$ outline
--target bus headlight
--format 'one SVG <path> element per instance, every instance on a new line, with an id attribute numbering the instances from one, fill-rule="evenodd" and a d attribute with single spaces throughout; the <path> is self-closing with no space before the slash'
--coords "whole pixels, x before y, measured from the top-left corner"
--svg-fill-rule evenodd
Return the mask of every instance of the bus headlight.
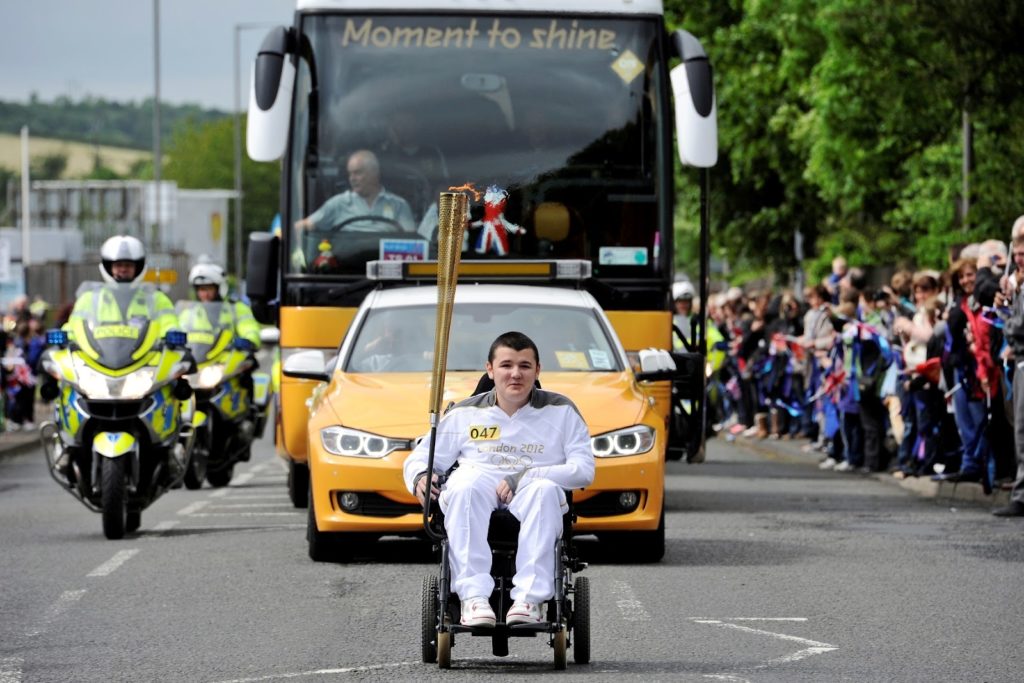
<path id="1" fill-rule="evenodd" d="M 350 457 L 375 458 L 381 458 L 397 450 L 407 450 L 411 448 L 411 443 L 404 439 L 394 439 L 370 433 L 338 426 L 323 428 L 320 433 L 322 446 L 325 450 L 334 455 Z"/>
<path id="2" fill-rule="evenodd" d="M 634 455 L 648 452 L 653 448 L 655 440 L 655 430 L 647 425 L 636 425 L 627 428 L 610 432 L 592 437 L 591 441 L 592 451 L 595 457 L 618 457 Z"/>

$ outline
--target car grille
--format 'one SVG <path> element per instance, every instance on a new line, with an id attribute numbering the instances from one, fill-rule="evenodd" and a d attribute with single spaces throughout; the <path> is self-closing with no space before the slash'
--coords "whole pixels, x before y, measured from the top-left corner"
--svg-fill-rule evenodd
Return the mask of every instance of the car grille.
<path id="1" fill-rule="evenodd" d="M 391 518 L 409 514 L 418 514 L 422 512 L 422 507 L 418 504 L 399 503 L 378 494 L 370 492 L 358 492 L 360 504 L 353 510 L 344 510 L 350 514 Z M 340 497 L 341 493 L 337 493 L 339 500 L 336 501 L 337 507 L 341 510 Z"/>
<path id="2" fill-rule="evenodd" d="M 575 511 L 578 516 L 591 518 L 612 516 L 626 514 L 636 509 L 640 503 L 629 509 L 624 509 L 620 506 L 618 501 L 621 491 L 608 491 L 596 495 L 588 499 L 574 504 Z M 638 501 L 642 497 L 638 496 Z"/>

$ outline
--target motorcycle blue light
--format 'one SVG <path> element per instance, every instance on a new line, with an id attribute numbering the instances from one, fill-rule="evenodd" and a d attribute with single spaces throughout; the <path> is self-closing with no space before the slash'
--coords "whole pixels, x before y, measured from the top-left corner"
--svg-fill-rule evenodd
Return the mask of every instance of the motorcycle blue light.
<path id="1" fill-rule="evenodd" d="M 243 351 L 249 351 L 254 350 L 255 346 L 250 340 L 240 337 L 236 336 L 233 340 L 233 345 L 235 349 Z"/>
<path id="2" fill-rule="evenodd" d="M 67 344 L 68 338 L 66 331 L 59 329 L 51 329 L 46 331 L 46 344 L 52 346 L 63 346 Z"/>
<path id="3" fill-rule="evenodd" d="M 177 348 L 184 347 L 187 343 L 187 335 L 185 332 L 178 330 L 171 330 L 166 333 L 164 340 L 167 346 L 173 348 Z"/>

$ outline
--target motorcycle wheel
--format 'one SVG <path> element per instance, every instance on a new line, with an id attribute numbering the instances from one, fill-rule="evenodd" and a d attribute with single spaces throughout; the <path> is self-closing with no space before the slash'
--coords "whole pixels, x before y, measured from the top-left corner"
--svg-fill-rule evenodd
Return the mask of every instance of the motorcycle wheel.
<path id="1" fill-rule="evenodd" d="M 188 468 L 185 472 L 185 487 L 189 490 L 196 490 L 203 487 L 203 481 L 206 477 L 206 457 L 198 458 L 194 454 L 188 462 Z"/>
<path id="2" fill-rule="evenodd" d="M 102 524 L 105 537 L 112 540 L 124 538 L 127 524 L 125 472 L 126 457 L 109 458 L 100 456 L 93 457 L 101 457 L 101 494 Z"/>
<path id="3" fill-rule="evenodd" d="M 226 486 L 229 484 L 233 475 L 234 464 L 224 469 L 215 472 L 211 471 L 206 471 L 206 479 L 213 487 L 218 488 Z"/>

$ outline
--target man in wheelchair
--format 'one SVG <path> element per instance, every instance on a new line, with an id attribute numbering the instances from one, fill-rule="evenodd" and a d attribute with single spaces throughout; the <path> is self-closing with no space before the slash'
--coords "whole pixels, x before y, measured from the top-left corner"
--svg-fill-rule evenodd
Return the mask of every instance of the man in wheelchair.
<path id="1" fill-rule="evenodd" d="M 555 595 L 556 542 L 563 530 L 562 515 L 568 509 L 565 491 L 590 485 L 594 477 L 594 462 L 588 429 L 576 406 L 567 397 L 534 387 L 540 372 L 539 355 L 535 342 L 520 332 L 508 332 L 498 336 L 489 349 L 486 371 L 495 388 L 457 403 L 440 420 L 435 441 L 434 474 L 427 480 L 429 438 L 422 440 L 403 463 L 406 486 L 423 504 L 428 493 L 437 499 L 443 514 L 449 549 L 452 588 L 461 600 L 461 623 L 466 626 L 493 627 L 497 620 L 488 600 L 494 588 L 487 530 L 493 510 L 506 509 L 520 522 L 511 607 L 505 617 L 506 625 L 546 622 L 545 603 Z M 440 476 L 458 464 L 457 468 L 442 485 Z"/>

